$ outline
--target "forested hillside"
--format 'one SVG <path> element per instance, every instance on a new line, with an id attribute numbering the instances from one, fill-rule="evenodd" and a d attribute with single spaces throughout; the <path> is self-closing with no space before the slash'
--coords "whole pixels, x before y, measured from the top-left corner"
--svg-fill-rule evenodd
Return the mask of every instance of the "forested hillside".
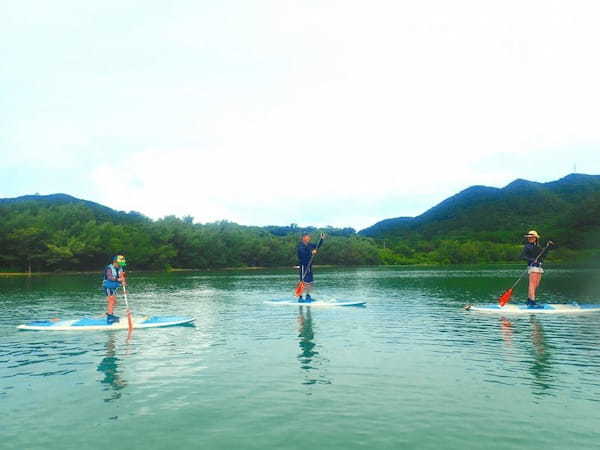
<path id="1" fill-rule="evenodd" d="M 290 266 L 296 264 L 295 248 L 302 230 L 294 225 L 287 227 L 247 227 L 224 221 L 206 224 L 194 224 L 192 217 L 178 218 L 172 216 L 154 221 L 138 213 L 119 212 L 95 203 L 60 194 L 48 196 L 33 196 L 0 200 L 0 271 L 42 271 L 65 270 L 96 270 L 106 264 L 111 255 L 121 252 L 127 255 L 130 267 L 140 269 L 188 268 L 199 269 L 253 266 Z M 325 250 L 319 256 L 319 263 L 344 265 L 375 264 L 380 262 L 378 250 L 372 240 L 357 236 L 353 229 L 324 228 L 328 236 Z M 317 237 L 319 229 L 309 228 Z"/>
<path id="2" fill-rule="evenodd" d="M 438 262 L 464 262 L 505 260 L 516 251 L 522 235 L 530 229 L 537 229 L 545 239 L 552 239 L 559 244 L 558 255 L 563 259 L 571 260 L 577 257 L 594 256 L 600 248 L 600 176 L 572 174 L 556 181 L 547 183 L 539 183 L 518 179 L 501 189 L 482 186 L 473 186 L 449 198 L 417 217 L 402 217 L 384 220 L 358 233 L 363 236 L 374 238 L 391 250 L 383 255 L 387 262 L 425 261 L 434 255 Z"/>
<path id="3" fill-rule="evenodd" d="M 0 199 L 0 271 L 99 270 L 114 253 L 125 253 L 132 269 L 256 267 L 292 266 L 296 264 L 295 247 L 302 231 L 310 231 L 316 238 L 321 230 L 330 236 L 317 261 L 321 264 L 348 265 L 405 264 L 450 264 L 518 261 L 523 233 L 530 229 L 537 229 L 545 239 L 552 239 L 559 244 L 551 259 L 563 261 L 600 259 L 600 176 L 573 174 L 552 183 L 538 183 L 518 179 L 502 189 L 479 186 L 471 187 L 448 199 L 417 217 L 385 220 L 357 233 L 351 228 L 300 228 L 295 225 L 259 227 L 244 226 L 224 221 L 205 224 L 194 223 L 192 217 L 179 218 L 170 216 L 155 221 L 135 212 L 120 212 L 99 204 L 62 194 Z"/>

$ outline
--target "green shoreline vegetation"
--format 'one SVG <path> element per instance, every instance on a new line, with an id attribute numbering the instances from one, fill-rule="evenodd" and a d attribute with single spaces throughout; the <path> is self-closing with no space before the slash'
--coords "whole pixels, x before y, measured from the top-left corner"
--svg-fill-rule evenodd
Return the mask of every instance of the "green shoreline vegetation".
<path id="1" fill-rule="evenodd" d="M 107 264 L 112 254 L 126 254 L 132 270 L 199 270 L 294 267 L 297 263 L 295 251 L 301 232 L 326 233 L 328 237 L 317 264 L 327 266 L 431 265 L 519 263 L 522 234 L 533 226 L 524 217 L 535 216 L 535 226 L 546 239 L 551 239 L 559 244 L 548 260 L 563 264 L 592 264 L 595 268 L 600 260 L 600 177 L 572 175 L 554 184 L 532 186 L 516 182 L 486 198 L 490 189 L 468 189 L 413 219 L 401 218 L 384 221 L 358 233 L 351 228 L 280 226 L 245 226 L 225 221 L 204 224 L 194 223 L 193 217 L 168 216 L 156 221 L 135 212 L 120 212 L 99 204 L 60 194 L 0 199 L 0 274 L 97 271 Z M 552 198 L 554 203 L 543 203 L 538 197 L 541 188 L 545 198 Z"/>
<path id="2" fill-rule="evenodd" d="M 522 263 L 516 260 L 491 263 L 440 264 L 384 264 L 367 266 L 363 265 L 345 266 L 354 268 L 369 267 L 391 268 L 395 267 L 408 270 L 413 269 L 428 269 L 451 268 L 459 270 L 466 269 L 472 270 L 499 269 L 518 269 L 523 267 Z M 274 267 L 255 267 L 241 266 L 212 269 L 176 268 L 135 270 L 130 272 L 139 273 L 191 273 L 202 272 L 207 273 L 222 272 L 276 270 L 288 270 L 292 273 L 296 274 L 296 268 L 288 266 Z M 600 270 L 600 252 L 585 256 L 578 255 L 577 259 L 568 261 L 552 258 L 550 262 L 551 267 L 563 269 L 585 269 Z M 66 275 L 89 275 L 98 274 L 100 270 L 59 270 L 43 272 L 22 272 L 6 271 L 0 267 L 0 278 L 40 277 Z M 338 265 L 315 265 L 315 269 L 328 269 L 339 267 Z"/>

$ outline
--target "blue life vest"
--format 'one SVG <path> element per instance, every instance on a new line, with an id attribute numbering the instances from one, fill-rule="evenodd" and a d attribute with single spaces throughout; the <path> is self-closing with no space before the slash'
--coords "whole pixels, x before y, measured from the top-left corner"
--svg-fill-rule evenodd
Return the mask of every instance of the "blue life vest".
<path id="1" fill-rule="evenodd" d="M 104 276 L 102 285 L 104 288 L 115 289 L 121 286 L 121 284 L 118 280 L 122 272 L 122 268 L 115 268 L 111 263 L 104 269 Z M 110 278 L 109 274 L 110 272 Z"/>

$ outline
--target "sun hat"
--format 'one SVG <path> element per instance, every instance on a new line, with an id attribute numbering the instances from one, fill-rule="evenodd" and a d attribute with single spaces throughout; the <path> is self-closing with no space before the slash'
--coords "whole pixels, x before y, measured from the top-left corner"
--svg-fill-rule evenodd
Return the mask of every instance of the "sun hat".
<path id="1" fill-rule="evenodd" d="M 541 238 L 540 237 L 540 235 L 535 230 L 531 230 L 523 237 L 535 237 L 537 239 Z"/>

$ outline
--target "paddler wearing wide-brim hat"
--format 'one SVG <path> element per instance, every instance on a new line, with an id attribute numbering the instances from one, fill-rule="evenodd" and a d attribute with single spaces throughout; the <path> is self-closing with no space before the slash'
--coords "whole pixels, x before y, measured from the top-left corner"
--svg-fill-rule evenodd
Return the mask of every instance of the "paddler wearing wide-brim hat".
<path id="1" fill-rule="evenodd" d="M 540 234 L 535 230 L 531 230 L 526 234 L 524 236 L 527 241 L 524 246 L 521 258 L 527 260 L 528 265 L 529 283 L 527 305 L 531 307 L 536 307 L 536 292 L 541 280 L 542 274 L 544 273 L 543 266 L 543 259 L 554 245 L 553 241 L 548 241 L 545 247 L 541 247 L 540 242 Z"/>

